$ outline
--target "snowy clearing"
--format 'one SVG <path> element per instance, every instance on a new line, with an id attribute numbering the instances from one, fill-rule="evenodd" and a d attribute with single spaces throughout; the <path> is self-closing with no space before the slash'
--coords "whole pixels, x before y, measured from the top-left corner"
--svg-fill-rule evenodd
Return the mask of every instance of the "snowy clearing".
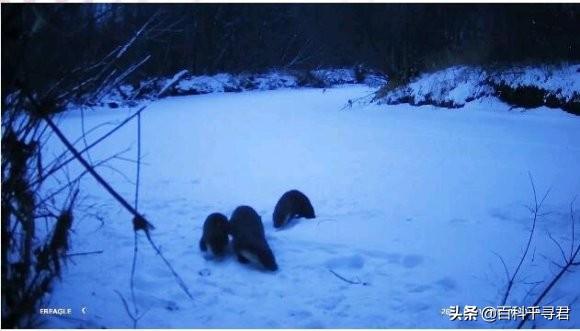
<path id="1" fill-rule="evenodd" d="M 135 289 L 139 310 L 144 314 L 137 327 L 160 328 L 262 327 L 267 328 L 515 327 L 515 322 L 452 321 L 440 311 L 452 305 L 498 306 L 506 283 L 504 269 L 495 253 L 501 254 L 511 272 L 520 258 L 531 224 L 530 212 L 523 206 L 534 201 L 527 172 L 532 173 L 539 196 L 551 187 L 533 243 L 534 257 L 526 260 L 507 304 L 529 306 L 546 283 L 538 285 L 527 298 L 530 283 L 549 280 L 557 269 L 551 262 L 561 259 L 559 249 L 547 236 L 547 231 L 565 247 L 570 248 L 570 201 L 580 193 L 580 118 L 557 110 L 544 108 L 527 112 L 513 111 L 495 99 L 485 98 L 466 104 L 461 112 L 429 106 L 356 105 L 341 111 L 347 101 L 372 93 L 367 86 L 351 86 L 328 89 L 302 89 L 214 94 L 167 98 L 154 102 L 142 115 L 143 159 L 139 208 L 156 227 L 153 237 L 185 281 L 195 299 L 189 300 L 140 233 Z M 88 195 L 76 216 L 71 253 L 104 250 L 102 254 L 71 257 L 61 283 L 56 284 L 49 307 L 72 307 L 73 318 L 45 317 L 46 327 L 133 327 L 115 290 L 130 301 L 129 283 L 133 249 L 132 219 L 88 176 L 81 186 Z M 204 259 L 197 246 L 204 219 L 214 211 L 230 216 L 235 206 L 249 204 L 261 214 L 267 238 L 280 267 L 274 274 L 238 263 L 232 254 L 222 261 Z M 317 219 L 296 221 L 292 227 L 276 232 L 270 216 L 280 195 L 295 187 L 308 195 L 316 211 Z M 537 327 L 580 327 L 580 272 L 566 274 L 543 303 L 551 305 L 572 305 L 571 321 L 537 321 Z M 136 123 L 132 123 L 89 153 L 94 163 L 131 146 L 125 157 L 136 158 Z M 119 159 L 110 161 L 111 168 L 97 168 L 129 201 L 133 200 L 135 164 Z M 121 121 L 136 109 L 94 109 L 84 111 L 85 126 L 90 129 L 101 123 Z M 72 140 L 81 136 L 81 113 L 75 110 L 60 117 L 59 125 Z M 112 123 L 88 134 L 89 143 L 113 127 Z M 52 138 L 48 156 L 63 148 Z M 71 176 L 80 171 L 76 163 L 69 168 Z M 349 284 L 333 273 L 361 284 Z M 87 307 L 87 314 L 80 314 L 80 307 Z"/>

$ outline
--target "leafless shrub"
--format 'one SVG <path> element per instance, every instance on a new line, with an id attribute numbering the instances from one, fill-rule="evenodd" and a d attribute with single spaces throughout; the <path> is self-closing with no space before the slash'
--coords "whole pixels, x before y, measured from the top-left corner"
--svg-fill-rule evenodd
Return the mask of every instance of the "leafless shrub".
<path id="1" fill-rule="evenodd" d="M 55 115 L 62 112 L 72 103 L 89 103 L 100 98 L 109 91 L 117 87 L 149 59 L 149 54 L 134 61 L 127 57 L 127 50 L 154 29 L 159 29 L 160 15 L 155 14 L 127 41 L 102 58 L 89 65 L 81 65 L 55 82 L 48 80 L 47 86 L 39 86 L 26 79 L 11 80 L 2 91 L 2 191 L 1 195 L 2 267 L 2 318 L 3 328 L 36 327 L 40 321 L 36 317 L 36 310 L 45 302 L 55 280 L 63 276 L 63 266 L 70 257 L 70 233 L 74 224 L 75 207 L 79 196 L 78 183 L 83 176 L 90 175 L 100 179 L 102 184 L 119 200 L 124 201 L 95 170 L 98 166 L 105 166 L 108 159 L 94 162 L 87 162 L 82 155 L 108 137 L 140 113 L 143 108 L 92 144 L 87 143 L 84 135 L 78 141 L 85 140 L 85 148 L 79 152 L 68 140 L 54 122 Z M 43 147 L 52 133 L 67 146 L 68 151 L 54 160 L 47 162 L 42 154 Z M 55 190 L 46 190 L 47 186 L 54 185 L 56 175 L 66 173 L 66 165 L 75 160 L 81 162 L 87 170 L 74 179 L 69 178 Z M 41 26 L 34 25 L 35 31 L 24 33 L 15 41 L 21 50 L 33 46 L 28 39 L 43 28 L 48 28 L 46 24 Z M 145 226 L 139 229 L 147 231 L 153 228 L 146 220 Z"/>

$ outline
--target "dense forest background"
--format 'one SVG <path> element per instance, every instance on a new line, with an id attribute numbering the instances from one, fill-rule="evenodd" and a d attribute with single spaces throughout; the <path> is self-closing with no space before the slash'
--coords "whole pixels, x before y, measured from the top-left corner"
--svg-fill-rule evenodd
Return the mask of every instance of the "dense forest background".
<path id="1" fill-rule="evenodd" d="M 274 68 L 307 68 L 364 65 L 392 76 L 407 77 L 417 73 L 456 64 L 498 65 L 520 63 L 539 63 L 580 60 L 578 31 L 580 20 L 580 6 L 576 4 L 138 4 L 2 4 L 2 71 L 3 93 L 18 79 L 44 86 L 79 67 L 88 66 L 91 62 L 129 40 L 146 22 L 150 22 L 150 31 L 131 47 L 130 52 L 152 56 L 132 79 L 172 74 L 184 68 L 195 74 L 209 74 L 219 72 L 261 71 Z"/>

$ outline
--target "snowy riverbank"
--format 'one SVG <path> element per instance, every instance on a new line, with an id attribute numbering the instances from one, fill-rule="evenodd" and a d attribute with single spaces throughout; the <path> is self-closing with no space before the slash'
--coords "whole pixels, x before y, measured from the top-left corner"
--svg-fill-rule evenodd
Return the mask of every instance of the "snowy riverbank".
<path id="1" fill-rule="evenodd" d="M 440 310 L 453 305 L 498 306 L 506 282 L 504 269 L 495 253 L 500 254 L 510 269 L 515 267 L 526 241 L 532 218 L 524 205 L 534 202 L 527 172 L 532 173 L 539 195 L 551 187 L 533 243 L 534 259 L 527 260 L 507 304 L 528 305 L 545 284 L 537 286 L 525 297 L 533 282 L 550 280 L 556 267 L 549 261 L 561 258 L 558 248 L 547 236 L 548 231 L 567 248 L 570 244 L 570 201 L 579 193 L 580 119 L 563 111 L 540 108 L 533 112 L 514 112 L 495 98 L 483 98 L 465 105 L 467 111 L 451 112 L 432 106 L 354 104 L 348 111 L 341 110 L 347 102 L 371 93 L 370 87 L 355 85 L 329 89 L 302 89 L 170 97 L 152 103 L 142 116 L 143 150 L 140 209 L 157 228 L 151 234 L 190 288 L 194 299 L 186 297 L 164 265 L 141 236 L 135 282 L 138 309 L 144 313 L 137 326 L 152 328 L 212 328 L 219 327 L 312 328 L 515 327 L 515 323 L 451 322 Z M 129 281 L 133 249 L 132 219 L 90 178 L 82 183 L 84 197 L 75 221 L 71 253 L 103 250 L 102 254 L 72 257 L 50 300 L 51 307 L 73 307 L 73 319 L 45 317 L 46 327 L 132 328 L 132 323 L 115 291 L 130 299 Z M 268 239 L 281 269 L 274 274 L 239 264 L 231 255 L 223 261 L 204 260 L 197 246 L 205 216 L 217 210 L 228 215 L 237 205 L 250 204 L 262 215 Z M 313 220 L 301 220 L 287 230 L 275 231 L 270 220 L 274 205 L 282 193 L 296 187 L 310 196 L 318 217 Z M 545 301 L 551 305 L 572 305 L 571 321 L 537 321 L 537 327 L 564 328 L 580 326 L 578 283 L 580 272 L 566 274 Z M 130 146 L 127 158 L 135 158 L 136 128 L 133 122 L 90 152 L 94 163 Z M 97 168 L 124 196 L 133 197 L 135 164 L 119 158 L 108 163 L 115 168 Z M 136 110 L 129 108 L 86 110 L 84 116 L 86 128 L 112 122 L 88 134 L 89 143 Z M 81 135 L 81 112 L 73 110 L 59 118 L 59 125 L 71 140 Z M 63 148 L 53 139 L 47 147 L 52 155 Z M 349 284 L 333 274 L 330 270 L 348 279 L 368 284 Z M 76 165 L 70 166 L 71 177 L 81 169 Z M 85 316 L 79 312 L 80 306 L 88 308 Z"/>

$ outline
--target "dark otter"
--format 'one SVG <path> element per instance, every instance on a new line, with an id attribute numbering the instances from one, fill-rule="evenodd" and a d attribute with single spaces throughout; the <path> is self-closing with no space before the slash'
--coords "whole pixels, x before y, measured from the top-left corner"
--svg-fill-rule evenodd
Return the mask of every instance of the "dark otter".
<path id="1" fill-rule="evenodd" d="M 274 256 L 266 240 L 264 229 L 261 218 L 253 208 L 248 206 L 239 206 L 234 211 L 230 219 L 230 228 L 233 239 L 233 248 L 238 258 L 241 263 L 247 263 L 251 261 L 260 264 L 269 270 L 274 271 L 278 269 Z"/>
<path id="2" fill-rule="evenodd" d="M 279 228 L 288 223 L 288 221 L 294 218 L 304 217 L 305 218 L 311 219 L 316 217 L 312 204 L 306 195 L 297 190 L 290 190 L 282 195 L 282 196 L 277 203 L 274 210 L 273 217 L 274 227 Z"/>
<path id="3" fill-rule="evenodd" d="M 220 213 L 211 213 L 206 219 L 203 228 L 203 235 L 199 242 L 200 250 L 205 252 L 209 248 L 212 253 L 216 256 L 223 256 L 229 243 L 229 223 L 227 217 Z"/>

